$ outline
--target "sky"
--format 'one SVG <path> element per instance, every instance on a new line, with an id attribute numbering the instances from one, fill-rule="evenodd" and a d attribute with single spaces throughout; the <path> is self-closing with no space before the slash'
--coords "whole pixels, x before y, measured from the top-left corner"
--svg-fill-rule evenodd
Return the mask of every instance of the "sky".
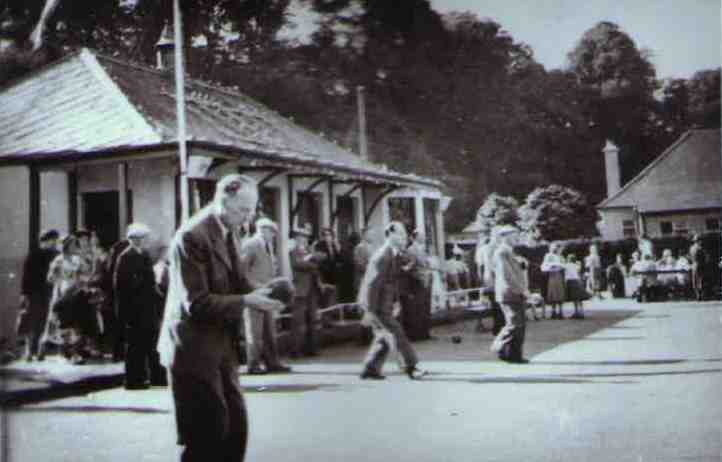
<path id="1" fill-rule="evenodd" d="M 434 9 L 442 14 L 451 11 L 471 11 L 482 17 L 489 17 L 502 25 L 516 40 L 525 42 L 533 48 L 536 59 L 548 69 L 563 67 L 566 63 L 566 54 L 571 51 L 583 33 L 600 21 L 613 21 L 636 42 L 637 47 L 651 50 L 658 78 L 687 78 L 692 76 L 697 70 L 720 67 L 720 43 L 721 39 L 720 0 L 478 0 L 430 0 Z"/>
<path id="2" fill-rule="evenodd" d="M 528 43 L 534 51 L 535 58 L 549 70 L 566 66 L 566 54 L 572 50 L 585 31 L 601 21 L 610 21 L 619 25 L 622 30 L 631 36 L 639 49 L 649 49 L 652 53 L 651 60 L 657 71 L 657 78 L 689 78 L 698 70 L 720 67 L 721 18 L 720 14 L 721 0 L 430 0 L 433 8 L 440 13 L 455 11 L 471 11 L 481 18 L 490 18 L 497 22 L 517 41 Z M 293 35 L 309 30 L 313 20 L 311 16 L 297 10 L 296 20 L 299 24 Z"/>

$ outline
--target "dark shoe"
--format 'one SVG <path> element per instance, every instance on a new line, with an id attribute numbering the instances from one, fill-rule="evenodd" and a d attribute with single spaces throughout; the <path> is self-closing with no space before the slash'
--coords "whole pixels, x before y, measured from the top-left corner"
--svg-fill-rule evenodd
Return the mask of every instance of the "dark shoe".
<path id="1" fill-rule="evenodd" d="M 268 372 L 259 365 L 252 365 L 248 367 L 247 374 L 250 375 L 264 375 Z"/>
<path id="2" fill-rule="evenodd" d="M 512 364 L 525 364 L 529 363 L 529 360 L 525 358 L 518 357 L 505 358 L 507 357 L 500 357 L 501 360 Z"/>
<path id="3" fill-rule="evenodd" d="M 386 379 L 386 377 L 376 372 L 366 370 L 361 373 L 360 377 L 361 379 L 382 380 Z"/>
<path id="4" fill-rule="evenodd" d="M 145 390 L 150 388 L 150 384 L 146 382 L 142 383 L 129 383 L 125 385 L 125 389 L 128 390 Z"/>
<path id="5" fill-rule="evenodd" d="M 280 364 L 269 367 L 266 368 L 266 373 L 289 373 L 292 371 L 291 367 L 290 367 L 283 365 Z"/>
<path id="6" fill-rule="evenodd" d="M 414 367 L 409 367 L 406 369 L 406 373 L 408 377 L 412 380 L 419 380 L 428 375 L 428 372 L 422 369 L 416 368 L 418 367 L 412 366 Z"/>
<path id="7" fill-rule="evenodd" d="M 168 385 L 168 381 L 166 377 L 159 377 L 151 380 L 151 386 L 163 387 L 167 387 Z"/>

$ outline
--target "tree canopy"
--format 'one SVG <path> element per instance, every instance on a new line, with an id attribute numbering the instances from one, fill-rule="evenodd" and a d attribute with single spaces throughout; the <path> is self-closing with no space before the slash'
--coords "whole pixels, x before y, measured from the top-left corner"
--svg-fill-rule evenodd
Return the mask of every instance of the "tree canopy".
<path id="1" fill-rule="evenodd" d="M 290 24 L 291 0 L 182 0 L 188 73 L 195 77 L 237 88 L 310 129 L 357 151 L 356 86 L 365 87 L 368 123 L 369 154 L 372 160 L 396 169 L 430 175 L 444 182 L 454 200 L 446 213 L 448 231 L 460 230 L 492 193 L 521 200 L 538 188 L 554 184 L 582 192 L 590 205 L 602 200 L 606 191 L 602 147 L 608 137 L 621 148 L 622 180 L 629 180 L 684 131 L 694 127 L 720 127 L 720 69 L 702 70 L 689 79 L 658 82 L 648 51 L 639 49 L 629 35 L 613 22 L 592 25 L 569 52 L 569 68 L 549 71 L 535 60 L 532 48 L 516 39 L 497 22 L 466 12 L 438 13 L 427 0 L 300 0 L 296 3 L 316 13 L 320 25 L 307 43 L 281 40 L 278 32 Z M 62 0 L 47 22 L 44 48 L 34 53 L 27 44 L 29 35 L 43 8 L 44 0 L 0 0 L 0 85 L 77 47 L 88 46 L 110 55 L 152 64 L 154 48 L 164 24 L 171 22 L 172 0 Z M 593 221 L 587 221 L 583 233 L 593 233 Z"/>
<path id="2" fill-rule="evenodd" d="M 599 218 L 595 208 L 589 204 L 583 194 L 571 188 L 558 185 L 550 185 L 551 186 L 537 188 L 528 195 L 524 203 L 519 209 L 520 227 L 530 239 L 549 241 L 571 239 L 596 235 L 596 223 Z"/>

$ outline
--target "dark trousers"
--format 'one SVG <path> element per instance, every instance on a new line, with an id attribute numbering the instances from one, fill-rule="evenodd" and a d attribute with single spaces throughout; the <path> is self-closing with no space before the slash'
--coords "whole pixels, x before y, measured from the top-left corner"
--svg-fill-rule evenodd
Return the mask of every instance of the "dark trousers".
<path id="1" fill-rule="evenodd" d="M 184 447 L 180 458 L 181 462 L 240 462 L 244 460 L 248 435 L 248 424 L 246 408 L 238 378 L 238 366 L 229 361 L 221 365 L 217 380 L 210 381 L 194 374 L 184 373 L 173 373 L 169 374 L 172 391 L 175 404 L 178 435 L 178 443 Z"/>
<path id="2" fill-rule="evenodd" d="M 105 343 L 111 351 L 114 361 L 123 361 L 125 357 L 126 341 L 126 329 L 125 324 L 117 312 L 115 307 L 112 307 L 105 312 L 104 322 L 105 326 L 104 335 L 106 338 Z"/>
<path id="3" fill-rule="evenodd" d="M 419 283 L 413 285 L 408 293 L 401 297 L 402 312 L 401 315 L 403 328 L 407 334 L 409 339 L 413 341 L 430 339 L 431 315 L 431 296 L 429 291 L 423 284 Z"/>
<path id="4" fill-rule="evenodd" d="M 525 311 L 525 303 L 521 302 L 502 302 L 501 308 L 505 317 L 506 324 L 496 337 L 492 346 L 492 350 L 496 352 L 501 359 L 519 360 L 523 358 L 523 345 L 525 337 L 526 318 Z"/>
<path id="5" fill-rule="evenodd" d="M 291 351 L 294 353 L 302 353 L 313 354 L 317 352 L 318 348 L 318 338 L 317 334 L 318 322 L 318 295 L 313 292 L 306 296 L 299 296 L 294 299 L 294 303 L 292 315 L 291 333 L 292 341 Z"/>
<path id="6" fill-rule="evenodd" d="M 373 373 L 380 374 L 389 353 L 394 343 L 404 360 L 404 365 L 408 368 L 415 367 L 418 362 L 416 354 L 400 323 L 390 314 L 386 314 L 380 313 L 373 324 L 374 338 L 365 360 L 364 367 L 365 371 Z"/>
<path id="7" fill-rule="evenodd" d="M 501 330 L 502 330 L 506 323 L 504 314 L 499 303 L 495 299 L 493 292 L 490 296 L 491 306 L 491 311 L 493 323 L 492 330 L 492 335 L 498 335 Z"/>
<path id="8" fill-rule="evenodd" d="M 125 381 L 126 385 L 138 385 L 150 382 L 157 385 L 165 384 L 166 379 L 166 373 L 159 360 L 159 355 L 156 350 L 156 346 L 158 337 L 158 330 L 151 327 L 146 327 L 126 326 L 125 376 Z"/>

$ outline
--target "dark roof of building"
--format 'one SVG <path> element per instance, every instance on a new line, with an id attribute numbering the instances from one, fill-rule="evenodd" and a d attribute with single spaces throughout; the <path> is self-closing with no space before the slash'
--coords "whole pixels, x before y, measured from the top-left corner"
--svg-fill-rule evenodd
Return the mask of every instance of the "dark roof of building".
<path id="1" fill-rule="evenodd" d="M 82 158 L 82 154 L 112 149 L 167 145 L 177 140 L 175 87 L 172 74 L 105 56 L 83 49 L 37 71 L 0 91 L 0 107 L 5 108 L 0 114 L 0 158 L 40 155 L 60 158 L 67 154 Z M 187 140 L 205 147 L 215 147 L 260 155 L 264 158 L 341 170 L 402 182 L 442 186 L 437 180 L 391 171 L 385 166 L 372 163 L 329 140 L 302 127 L 283 116 L 237 91 L 219 87 L 187 78 L 185 86 L 186 94 Z"/>
<path id="2" fill-rule="evenodd" d="M 643 213 L 718 208 L 722 207 L 722 147 L 720 143 L 720 129 L 695 129 L 685 133 L 640 173 L 616 193 L 599 204 L 598 208 L 603 209 L 623 207 L 636 207 L 638 211 Z"/>

